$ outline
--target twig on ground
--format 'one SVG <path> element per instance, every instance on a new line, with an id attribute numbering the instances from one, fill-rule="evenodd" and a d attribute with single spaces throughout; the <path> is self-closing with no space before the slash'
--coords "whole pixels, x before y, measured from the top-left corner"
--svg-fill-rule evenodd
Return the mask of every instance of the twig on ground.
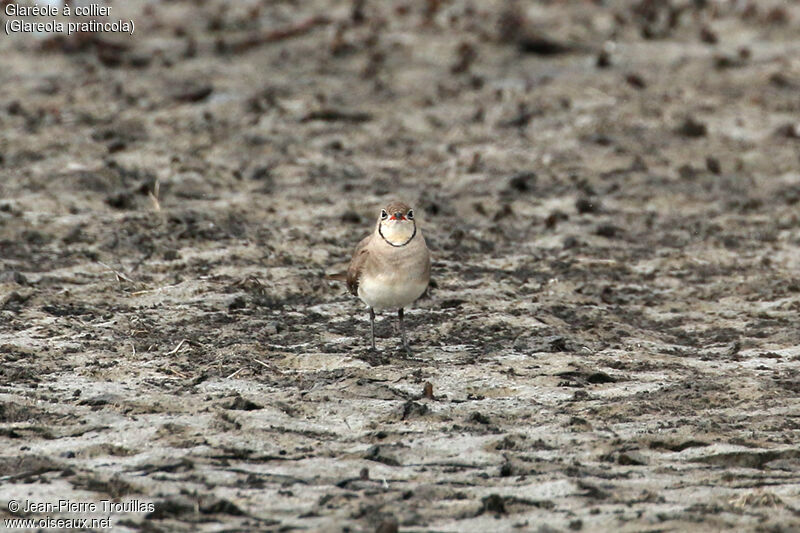
<path id="1" fill-rule="evenodd" d="M 98 260 L 97 263 L 104 267 L 113 273 L 114 273 L 118 282 L 122 280 L 131 283 L 135 283 L 133 280 L 124 274 L 108 265 Z"/>
<path id="2" fill-rule="evenodd" d="M 163 290 L 174 288 L 180 285 L 180 283 L 177 284 L 164 286 L 155 288 L 136 291 L 130 293 L 131 296 L 136 296 L 153 292 L 159 292 Z"/>
<path id="3" fill-rule="evenodd" d="M 225 378 L 227 379 L 231 379 L 237 375 L 245 369 L 245 367 L 241 367 L 243 368 L 240 368 Z"/>
<path id="4" fill-rule="evenodd" d="M 255 47 L 284 40 L 302 35 L 309 32 L 317 26 L 326 25 L 331 23 L 331 19 L 323 16 L 316 16 L 293 25 L 260 34 L 252 35 L 238 41 L 230 42 L 220 42 L 219 46 L 222 52 L 226 52 L 241 53 Z"/>
<path id="5" fill-rule="evenodd" d="M 155 210 L 160 213 L 161 212 L 161 208 L 159 200 L 160 183 L 158 179 L 156 179 L 152 191 L 148 191 L 148 195 L 150 199 L 153 204 Z"/>
<path id="6" fill-rule="evenodd" d="M 187 375 L 174 369 L 170 367 L 164 367 L 164 369 L 165 369 L 179 377 L 183 379 L 188 379 Z"/>
<path id="7" fill-rule="evenodd" d="M 169 352 L 168 352 L 164 355 L 172 355 L 177 353 L 183 346 L 185 344 L 189 342 L 187 339 L 182 339 L 179 343 L 174 349 Z"/>

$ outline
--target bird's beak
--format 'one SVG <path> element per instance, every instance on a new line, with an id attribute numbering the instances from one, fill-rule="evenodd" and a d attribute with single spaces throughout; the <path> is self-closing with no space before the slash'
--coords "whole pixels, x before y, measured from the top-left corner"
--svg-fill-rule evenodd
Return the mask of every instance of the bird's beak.
<path id="1" fill-rule="evenodd" d="M 399 212 L 395 213 L 390 217 L 390 220 L 405 220 L 405 218 L 403 214 Z"/>

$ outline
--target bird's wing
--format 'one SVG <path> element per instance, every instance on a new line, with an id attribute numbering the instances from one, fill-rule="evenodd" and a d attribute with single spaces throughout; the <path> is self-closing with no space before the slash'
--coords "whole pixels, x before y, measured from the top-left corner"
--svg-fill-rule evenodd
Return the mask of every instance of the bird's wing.
<path id="1" fill-rule="evenodd" d="M 360 278 L 369 255 L 368 244 L 370 240 L 371 236 L 368 236 L 361 241 L 357 246 L 355 250 L 347 272 L 347 277 L 346 281 L 348 290 L 354 295 L 358 295 L 358 288 Z"/>

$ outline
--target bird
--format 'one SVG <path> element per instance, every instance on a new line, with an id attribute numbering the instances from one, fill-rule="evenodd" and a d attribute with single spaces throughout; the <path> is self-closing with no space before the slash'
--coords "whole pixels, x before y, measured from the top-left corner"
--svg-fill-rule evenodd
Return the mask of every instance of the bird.
<path id="1" fill-rule="evenodd" d="M 430 280 L 431 266 L 430 253 L 421 230 L 417 227 L 413 209 L 406 202 L 392 201 L 381 209 L 373 233 L 361 240 L 355 249 L 347 271 L 327 278 L 344 280 L 350 293 L 357 297 L 368 306 L 371 326 L 371 350 L 375 352 L 375 312 L 390 309 L 397 309 L 402 345 L 406 352 L 411 352 L 406 336 L 404 324 L 404 309 L 419 298 L 425 291 Z"/>

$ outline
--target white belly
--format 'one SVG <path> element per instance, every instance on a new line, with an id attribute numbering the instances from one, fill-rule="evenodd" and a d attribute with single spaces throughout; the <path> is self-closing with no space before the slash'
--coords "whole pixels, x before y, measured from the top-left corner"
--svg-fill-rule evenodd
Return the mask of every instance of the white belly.
<path id="1" fill-rule="evenodd" d="M 376 310 L 404 308 L 419 298 L 426 289 L 427 283 L 400 277 L 376 276 L 361 279 L 359 284 L 358 291 L 359 298 L 369 306 Z"/>

